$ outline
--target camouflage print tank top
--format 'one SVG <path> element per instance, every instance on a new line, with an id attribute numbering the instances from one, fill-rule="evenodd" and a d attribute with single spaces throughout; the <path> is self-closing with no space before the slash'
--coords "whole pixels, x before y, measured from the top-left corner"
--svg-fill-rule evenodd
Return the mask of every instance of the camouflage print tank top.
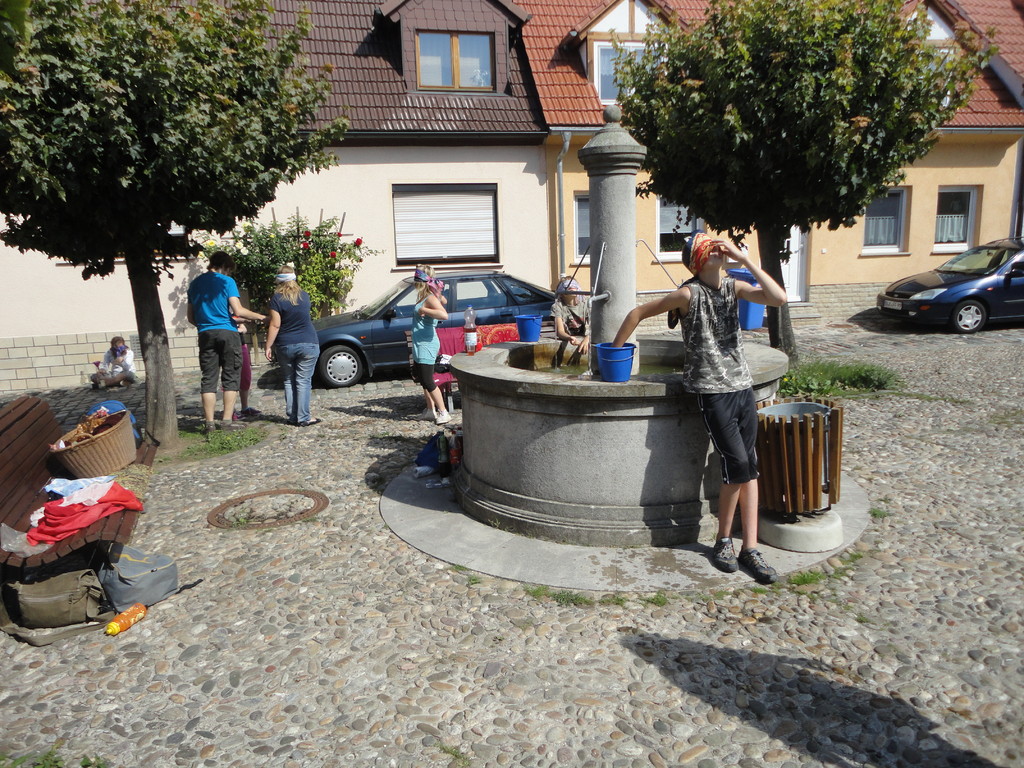
<path id="1" fill-rule="evenodd" d="M 684 344 L 683 387 L 688 392 L 709 394 L 740 391 L 752 386 L 752 380 L 743 351 L 734 278 L 723 277 L 720 289 L 711 288 L 695 277 L 686 282 L 691 294 L 689 312 L 682 319 L 682 333 Z"/>

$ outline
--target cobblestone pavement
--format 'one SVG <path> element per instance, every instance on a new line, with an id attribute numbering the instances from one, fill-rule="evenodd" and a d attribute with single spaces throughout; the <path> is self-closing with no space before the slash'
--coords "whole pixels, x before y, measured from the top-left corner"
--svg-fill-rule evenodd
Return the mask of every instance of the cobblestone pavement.
<path id="1" fill-rule="evenodd" d="M 434 426 L 411 418 L 424 407 L 418 390 L 396 377 L 344 391 L 315 390 L 314 411 L 325 423 L 305 430 L 274 426 L 275 435 L 255 448 L 221 458 L 167 468 L 154 476 L 134 541 L 140 548 L 175 556 L 183 584 L 203 579 L 198 586 L 155 606 L 145 620 L 117 638 L 89 635 L 37 649 L 0 636 L 4 672 L 0 688 L 0 754 L 41 752 L 59 740 L 66 759 L 99 754 L 115 766 L 451 766 L 777 767 L 824 766 L 1024 766 L 1022 467 L 1024 460 L 1024 326 L 999 327 L 968 338 L 865 321 L 796 331 L 803 353 L 881 362 L 902 373 L 905 392 L 847 400 L 844 467 L 870 495 L 874 521 L 856 545 L 817 574 L 765 590 L 740 575 L 720 577 L 720 588 L 702 594 L 534 595 L 521 584 L 475 574 L 426 557 L 389 533 L 378 513 L 379 491 L 408 465 Z M 314 519 L 269 530 L 210 528 L 205 520 L 211 508 L 237 495 L 290 487 L 323 491 L 331 505 Z M 91 390 L 43 392 L 68 424 L 96 397 Z M 253 403 L 273 418 L 284 409 L 271 372 L 261 368 Z M 196 381 L 179 379 L 180 413 L 196 419 Z M 139 409 L 142 387 L 120 396 Z"/>

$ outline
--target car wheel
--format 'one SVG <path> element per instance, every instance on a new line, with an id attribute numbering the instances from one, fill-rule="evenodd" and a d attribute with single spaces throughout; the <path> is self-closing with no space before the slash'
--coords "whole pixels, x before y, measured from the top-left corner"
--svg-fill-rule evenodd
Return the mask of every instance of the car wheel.
<path id="1" fill-rule="evenodd" d="M 973 333 L 983 328 L 986 323 L 988 315 L 985 306 L 976 300 L 965 300 L 956 305 L 952 314 L 950 321 L 951 328 L 958 333 L 967 334 Z"/>
<path id="2" fill-rule="evenodd" d="M 327 348 L 321 354 L 317 363 L 317 370 L 321 379 L 328 387 L 337 388 L 348 387 L 357 383 L 363 378 L 365 367 L 358 352 L 346 345 L 342 344 Z"/>

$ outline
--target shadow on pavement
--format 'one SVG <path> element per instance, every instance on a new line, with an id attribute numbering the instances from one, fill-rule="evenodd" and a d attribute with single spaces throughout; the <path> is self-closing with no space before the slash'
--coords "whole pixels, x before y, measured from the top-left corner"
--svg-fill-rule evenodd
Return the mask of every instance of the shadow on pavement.
<path id="1" fill-rule="evenodd" d="M 867 765 L 886 766 L 920 765 L 930 768 L 999 768 L 996 764 L 971 751 L 960 748 L 936 734 L 937 723 L 921 715 L 913 705 L 897 697 L 876 694 L 836 680 L 837 670 L 815 659 L 736 650 L 683 638 L 667 638 L 658 634 L 641 632 L 624 636 L 620 642 L 642 660 L 657 667 L 666 679 L 723 713 L 784 742 L 792 750 L 806 754 L 827 765 L 851 768 Z"/>

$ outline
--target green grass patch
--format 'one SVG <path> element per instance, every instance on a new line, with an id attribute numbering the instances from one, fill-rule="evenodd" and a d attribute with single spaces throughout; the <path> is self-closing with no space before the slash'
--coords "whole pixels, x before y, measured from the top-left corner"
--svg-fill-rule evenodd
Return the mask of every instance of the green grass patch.
<path id="1" fill-rule="evenodd" d="M 874 519 L 881 520 L 889 517 L 891 513 L 883 509 L 876 507 L 874 507 L 869 510 L 869 515 Z"/>
<path id="2" fill-rule="evenodd" d="M 791 585 L 798 586 L 816 584 L 820 583 L 826 578 L 826 574 L 821 571 L 804 571 L 791 574 L 786 581 Z"/>
<path id="3" fill-rule="evenodd" d="M 1024 409 L 1010 409 L 989 417 L 988 421 L 995 426 L 1004 427 L 1015 427 L 1024 426 Z"/>
<path id="4" fill-rule="evenodd" d="M 460 766 L 470 766 L 470 758 L 464 753 L 455 747 L 442 744 L 438 745 L 439 750 L 450 757 Z"/>
<path id="5" fill-rule="evenodd" d="M 466 582 L 467 586 L 474 586 L 482 582 L 482 580 L 480 576 L 473 574 L 468 574 Z"/>
<path id="6" fill-rule="evenodd" d="M 470 570 L 466 566 L 458 564 L 454 564 L 450 566 L 454 571 L 459 572 L 464 572 Z"/>
<path id="7" fill-rule="evenodd" d="M 542 585 L 538 585 L 530 586 L 524 585 L 523 589 L 527 594 L 536 599 L 550 599 L 561 605 L 587 606 L 593 605 L 594 601 L 590 598 L 576 592 L 566 590 L 552 591 L 548 586 Z"/>
<path id="8" fill-rule="evenodd" d="M 65 760 L 56 752 L 56 748 L 52 748 L 45 753 L 14 758 L 4 755 L 0 755 L 0 768 L 65 768 Z M 105 759 L 97 757 L 90 758 L 84 757 L 76 764 L 84 768 L 109 768 L 109 764 Z"/>
<path id="9" fill-rule="evenodd" d="M 784 397 L 801 396 L 822 397 L 897 389 L 902 383 L 898 374 L 893 370 L 877 364 L 852 361 L 817 359 L 803 362 L 788 371 L 781 381 L 778 394 Z"/>
<path id="10" fill-rule="evenodd" d="M 260 443 L 267 435 L 266 429 L 259 426 L 251 426 L 246 429 L 235 431 L 215 431 L 205 436 L 201 432 L 183 430 L 179 432 L 180 438 L 187 444 L 182 453 L 182 458 L 190 460 L 200 460 L 228 454 Z"/>
<path id="11" fill-rule="evenodd" d="M 606 595 L 599 599 L 599 605 L 612 605 L 622 607 L 627 604 L 626 598 L 618 594 L 612 594 L 610 595 Z"/>
<path id="12" fill-rule="evenodd" d="M 653 595 L 641 597 L 641 600 L 646 603 L 659 607 L 664 607 L 669 601 L 668 597 L 661 591 L 659 591 Z"/>

